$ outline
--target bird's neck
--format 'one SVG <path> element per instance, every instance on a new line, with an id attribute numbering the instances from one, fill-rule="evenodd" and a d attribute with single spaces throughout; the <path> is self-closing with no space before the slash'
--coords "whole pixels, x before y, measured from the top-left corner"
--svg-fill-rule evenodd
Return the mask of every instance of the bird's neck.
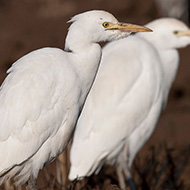
<path id="1" fill-rule="evenodd" d="M 66 37 L 65 44 L 65 51 L 70 51 L 76 53 L 80 52 L 84 49 L 91 44 L 92 44 L 92 40 L 90 36 L 90 35 L 85 33 L 86 31 L 81 29 L 81 27 L 77 25 L 77 22 L 76 24 L 72 24 L 69 29 L 68 33 Z"/>
<path id="2" fill-rule="evenodd" d="M 78 76 L 80 81 L 81 87 L 81 95 L 80 99 L 81 105 L 82 105 L 92 85 L 94 80 L 100 63 L 102 51 L 100 45 L 96 43 L 92 43 L 87 45 L 86 48 L 80 48 L 82 49 L 74 53 L 71 52 L 71 58 L 74 65 L 73 65 Z"/>
<path id="3" fill-rule="evenodd" d="M 177 50 L 175 49 L 170 49 L 166 50 L 158 50 L 158 52 L 160 56 L 162 62 L 162 66 L 164 73 L 164 91 L 166 99 L 167 99 L 169 91 L 176 76 L 179 64 L 179 54 Z"/>
<path id="4" fill-rule="evenodd" d="M 92 41 L 94 41 L 91 35 L 79 25 L 78 26 L 77 22 L 70 26 L 66 39 L 65 44 L 65 51 L 70 51 L 72 56 L 70 56 L 70 59 L 72 59 L 72 63 L 74 63 L 74 66 L 80 81 L 81 89 L 81 94 L 80 99 L 81 105 L 82 105 L 91 87 L 96 75 L 99 65 L 101 57 L 101 52 L 102 54 L 101 48 L 99 44 Z"/>

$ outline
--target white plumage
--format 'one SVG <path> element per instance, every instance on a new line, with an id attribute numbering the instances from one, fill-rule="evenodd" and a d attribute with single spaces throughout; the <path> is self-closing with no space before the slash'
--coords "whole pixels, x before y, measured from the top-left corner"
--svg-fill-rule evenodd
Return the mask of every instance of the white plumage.
<path id="1" fill-rule="evenodd" d="M 80 117 L 78 121 L 71 149 L 71 167 L 69 175 L 70 179 L 80 178 L 91 175 L 94 172 L 98 172 L 105 161 L 116 165 L 120 181 L 120 186 L 125 190 L 124 173 L 130 178 L 130 173 L 129 169 L 136 154 L 152 133 L 162 110 L 167 100 L 169 90 L 174 79 L 177 71 L 179 60 L 179 56 L 176 48 L 184 47 L 190 43 L 190 31 L 187 26 L 178 20 L 167 18 L 163 18 L 152 22 L 146 25 L 155 31 L 148 34 L 137 34 L 128 38 L 109 43 L 103 50 L 102 60 L 94 83 L 86 101 Z"/>
<path id="2" fill-rule="evenodd" d="M 74 23 L 70 26 L 66 41 L 65 48 L 66 52 L 60 49 L 54 48 L 43 48 L 32 52 L 26 55 L 14 63 L 8 71 L 8 75 L 2 85 L 0 91 L 0 181 L 0 185 L 10 178 L 16 177 L 16 184 L 24 183 L 36 178 L 40 169 L 47 163 L 51 161 L 55 158 L 63 151 L 71 136 L 77 119 L 82 106 L 96 74 L 101 56 L 101 49 L 97 42 L 117 39 L 127 36 L 132 32 L 136 30 L 148 31 L 147 28 L 138 26 L 119 23 L 114 16 L 107 12 L 103 11 L 90 11 L 77 15 L 70 20 Z"/>

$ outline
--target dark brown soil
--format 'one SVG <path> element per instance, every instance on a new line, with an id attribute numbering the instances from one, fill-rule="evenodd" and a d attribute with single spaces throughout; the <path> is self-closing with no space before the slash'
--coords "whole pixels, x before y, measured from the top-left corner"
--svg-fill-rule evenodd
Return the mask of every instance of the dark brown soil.
<path id="1" fill-rule="evenodd" d="M 63 48 L 65 38 L 69 24 L 65 23 L 74 15 L 87 10 L 98 9 L 106 10 L 114 14 L 118 19 L 122 21 L 140 24 L 144 24 L 160 16 L 154 0 L 116 0 L 118 1 L 110 0 L 53 0 L 22 0 L 18 1 L 10 0 L 0 0 L 0 82 L 3 81 L 6 75 L 6 71 L 11 65 L 15 61 L 22 56 L 31 51 L 45 46 Z M 190 168 L 188 163 L 190 139 L 190 47 L 180 50 L 181 62 L 176 80 L 172 88 L 167 106 L 163 113 L 156 129 L 153 135 L 139 153 L 136 159 L 132 170 L 134 177 L 137 189 L 147 190 L 152 189 L 160 190 L 165 189 L 190 189 Z M 92 177 L 76 184 L 68 184 L 66 188 L 58 185 L 55 179 L 55 163 L 52 163 L 43 169 L 39 176 L 38 185 L 40 189 L 78 189 L 89 190 L 93 189 L 100 190 L 119 190 L 118 181 L 113 167 L 105 166 L 100 175 Z"/>

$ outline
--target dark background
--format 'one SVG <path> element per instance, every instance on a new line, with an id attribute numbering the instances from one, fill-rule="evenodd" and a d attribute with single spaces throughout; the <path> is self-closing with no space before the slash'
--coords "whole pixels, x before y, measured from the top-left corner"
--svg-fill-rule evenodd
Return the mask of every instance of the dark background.
<path id="1" fill-rule="evenodd" d="M 162 16 L 161 12 L 158 8 L 154 0 L 77 0 L 22 0 L 18 1 L 14 0 L 0 0 L 0 82 L 2 82 L 6 76 L 6 71 L 11 65 L 15 61 L 30 51 L 44 47 L 55 47 L 64 48 L 64 42 L 69 24 L 66 23 L 71 17 L 78 13 L 94 9 L 102 9 L 110 12 L 120 21 L 143 25 L 152 20 Z M 138 189 L 190 189 L 190 167 L 188 163 L 188 153 L 190 142 L 190 46 L 183 49 L 179 50 L 181 59 L 179 70 L 175 81 L 172 88 L 167 106 L 162 115 L 155 131 L 149 140 L 139 153 L 133 168 L 133 172 Z M 113 168 L 106 167 L 106 171 L 102 171 L 99 178 L 94 177 L 88 181 L 88 185 L 83 184 L 84 189 L 106 189 L 108 183 L 109 189 L 119 189 L 113 184 L 118 185 Z M 54 178 L 54 163 L 40 173 L 39 186 L 43 187 L 46 182 L 43 173 L 50 173 L 49 177 Z M 170 177 L 166 180 L 167 176 L 173 176 L 172 179 L 176 184 L 167 186 Z M 45 189 L 66 189 L 63 187 L 54 187 L 50 186 Z M 161 176 L 157 181 L 153 178 L 158 176 L 161 170 Z M 158 167 L 154 167 L 156 162 Z M 152 172 L 151 168 L 156 170 Z M 175 176 L 176 169 L 178 171 Z M 94 185 L 96 181 L 98 184 Z"/>

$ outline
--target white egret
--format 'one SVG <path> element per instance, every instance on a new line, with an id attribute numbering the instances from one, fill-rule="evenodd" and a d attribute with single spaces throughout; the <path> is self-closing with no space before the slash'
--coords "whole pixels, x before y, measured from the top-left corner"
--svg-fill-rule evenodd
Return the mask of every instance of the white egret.
<path id="1" fill-rule="evenodd" d="M 178 20 L 167 18 L 163 18 L 152 22 L 146 25 L 154 31 L 148 35 L 139 33 L 126 39 L 122 39 L 108 44 L 103 50 L 102 60 L 96 77 L 81 114 L 78 121 L 74 135 L 73 142 L 71 149 L 71 166 L 69 175 L 69 179 L 82 178 L 86 176 L 90 176 L 95 171 L 96 175 L 105 161 L 116 166 L 120 185 L 122 189 L 126 189 L 125 183 L 124 174 L 131 178 L 129 169 L 136 154 L 152 133 L 160 115 L 161 111 L 167 100 L 169 90 L 176 74 L 179 62 L 179 56 L 176 48 L 184 47 L 190 43 L 190 31 L 188 27 Z M 130 180 L 132 189 L 134 189 L 132 181 Z"/>
<path id="2" fill-rule="evenodd" d="M 27 189 L 37 189 L 35 179 L 36 179 L 39 171 L 44 165 L 57 157 L 65 148 L 72 134 L 77 119 L 82 106 L 96 74 L 101 56 L 101 49 L 97 42 L 118 39 L 127 36 L 132 32 L 143 31 L 150 31 L 149 29 L 141 26 L 119 23 L 115 17 L 109 13 L 104 11 L 90 11 L 74 16 L 71 20 L 72 24 L 70 27 L 66 38 L 65 51 L 57 48 L 43 48 L 32 52 L 26 55 L 14 63 L 8 71 L 8 75 L 2 85 L 0 91 L 0 181 L 0 185 L 10 178 L 16 178 L 16 184 L 22 184 L 28 181 Z"/>

